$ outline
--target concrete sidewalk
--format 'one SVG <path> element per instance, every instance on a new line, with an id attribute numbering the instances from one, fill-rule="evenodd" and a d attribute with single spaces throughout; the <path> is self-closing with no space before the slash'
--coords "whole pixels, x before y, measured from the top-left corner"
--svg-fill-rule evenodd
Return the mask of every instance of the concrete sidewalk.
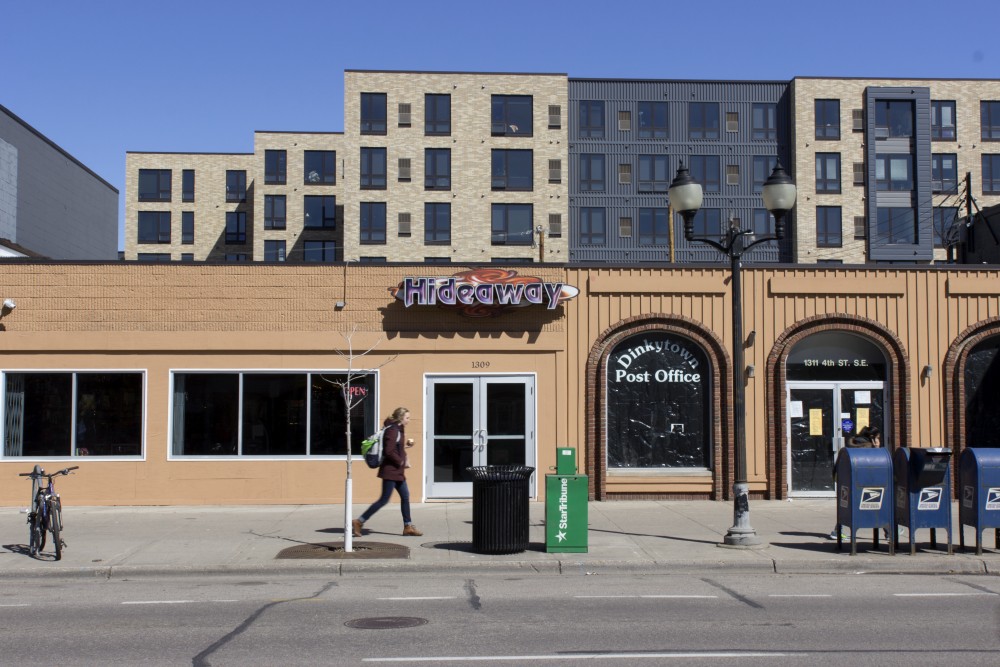
<path id="1" fill-rule="evenodd" d="M 424 537 L 402 537 L 398 504 L 388 505 L 365 525 L 369 533 L 355 540 L 356 554 L 340 558 L 277 559 L 278 552 L 295 547 L 329 555 L 332 551 L 308 545 L 343 542 L 343 505 L 279 506 L 67 507 L 64 512 L 66 550 L 61 561 L 54 561 L 50 544 L 39 559 L 28 556 L 26 517 L 16 508 L 0 508 L 0 577 L 45 576 L 78 576 L 115 577 L 185 573 L 331 574 L 374 573 L 386 571 L 459 572 L 505 571 L 586 574 L 619 571 L 659 573 L 728 572 L 767 573 L 1000 573 L 1000 552 L 994 549 L 993 530 L 985 531 L 983 556 L 975 556 L 972 529 L 966 529 L 967 553 L 959 552 L 957 509 L 952 537 L 956 553 L 947 555 L 945 530 L 937 530 L 938 548 L 931 550 L 929 530 L 917 530 L 918 554 L 910 556 L 907 542 L 891 557 L 883 539 L 877 552 L 872 549 L 872 530 L 861 530 L 857 556 L 851 556 L 849 541 L 841 553 L 827 536 L 835 523 L 834 499 L 808 499 L 789 501 L 752 501 L 750 522 L 767 547 L 749 550 L 718 547 L 732 521 L 732 503 L 708 501 L 615 501 L 589 504 L 589 549 L 587 553 L 545 553 L 544 504 L 531 503 L 529 548 L 520 554 L 483 556 L 472 550 L 472 503 L 468 502 L 414 504 L 413 516 Z M 405 547 L 395 558 L 377 548 L 394 545 Z M 354 505 L 356 517 L 366 505 Z"/>

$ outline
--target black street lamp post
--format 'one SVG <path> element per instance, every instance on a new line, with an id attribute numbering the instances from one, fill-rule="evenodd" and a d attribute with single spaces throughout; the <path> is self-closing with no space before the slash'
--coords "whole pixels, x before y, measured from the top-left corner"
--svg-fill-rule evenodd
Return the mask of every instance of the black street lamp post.
<path id="1" fill-rule="evenodd" d="M 762 198 L 767 209 L 775 219 L 775 234 L 755 237 L 753 229 L 741 229 L 734 218 L 722 239 L 694 236 L 694 218 L 703 203 L 702 187 L 691 178 L 687 169 L 681 164 L 669 189 L 669 199 L 673 208 L 680 213 L 684 221 L 684 236 L 687 241 L 708 244 L 730 258 L 731 270 L 733 344 L 732 363 L 733 392 L 732 401 L 734 438 L 733 450 L 735 475 L 733 488 L 734 522 L 724 539 L 722 546 L 751 547 L 762 544 L 755 531 L 750 525 L 746 457 L 745 418 L 745 372 L 742 310 L 741 267 L 743 254 L 754 246 L 769 241 L 782 239 L 784 235 L 783 217 L 794 205 L 796 197 L 796 186 L 778 162 L 763 187 Z"/>

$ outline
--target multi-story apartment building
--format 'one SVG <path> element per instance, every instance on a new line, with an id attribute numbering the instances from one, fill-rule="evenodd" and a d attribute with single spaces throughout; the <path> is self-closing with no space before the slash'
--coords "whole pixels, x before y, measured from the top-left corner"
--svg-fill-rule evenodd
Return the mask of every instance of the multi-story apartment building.
<path id="1" fill-rule="evenodd" d="M 792 81 L 795 176 L 798 189 L 797 230 L 793 261 L 805 263 L 822 262 L 939 262 L 946 259 L 946 237 L 957 216 L 964 215 L 968 195 L 980 207 L 1000 203 L 1000 81 L 796 78 Z"/>
<path id="2" fill-rule="evenodd" d="M 680 217 L 670 212 L 667 190 L 681 162 L 704 187 L 705 201 L 695 221 L 696 234 L 715 235 L 734 222 L 766 233 L 774 227 L 759 195 L 778 159 L 797 181 L 799 202 L 786 220 L 786 240 L 757 246 L 745 256 L 751 262 L 929 262 L 946 260 L 945 237 L 966 203 L 966 173 L 976 205 L 986 207 L 1000 200 L 1000 129 L 1000 81 L 795 78 L 790 82 L 661 81 L 572 79 L 562 75 L 428 72 L 345 71 L 345 132 L 255 132 L 253 154 L 128 153 L 125 259 L 509 263 L 534 262 L 717 262 L 723 257 L 709 246 L 685 241 Z"/>
<path id="3" fill-rule="evenodd" d="M 563 175 L 567 141 L 564 113 L 567 96 L 567 75 L 370 72 L 345 72 L 345 133 L 256 132 L 253 154 L 199 154 L 131 153 L 127 154 L 126 259 L 313 261 L 523 262 L 568 260 L 568 245 L 563 230 L 568 214 L 568 187 Z M 179 198 L 174 192 L 178 175 L 183 193 Z"/>
<path id="4" fill-rule="evenodd" d="M 10 252 L 4 250 L 3 256 L 22 256 L 34 254 L 56 259 L 83 260 L 112 260 L 117 258 L 118 214 L 118 190 L 67 152 L 6 108 L 0 105 L 0 239 L 6 239 L 18 248 Z"/>
<path id="5" fill-rule="evenodd" d="M 570 79 L 570 260 L 577 262 L 715 262 L 723 258 L 713 247 L 685 241 L 681 217 L 670 213 L 667 191 L 681 162 L 703 187 L 704 203 L 694 221 L 697 235 L 717 236 L 733 222 L 765 234 L 773 231 L 773 221 L 761 201 L 761 188 L 779 158 L 784 166 L 790 163 L 788 82 L 655 81 Z M 746 254 L 747 261 L 790 261 L 791 241 L 760 245 Z M 792 215 L 785 223 L 794 227 Z"/>

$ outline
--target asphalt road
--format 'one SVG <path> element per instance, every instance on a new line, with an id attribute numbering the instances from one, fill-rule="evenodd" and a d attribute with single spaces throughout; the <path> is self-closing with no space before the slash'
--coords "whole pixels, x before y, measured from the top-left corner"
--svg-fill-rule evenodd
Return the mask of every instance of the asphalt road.
<path id="1" fill-rule="evenodd" d="M 133 580 L 45 579 L 4 580 L 0 596 L 0 663 L 14 665 L 304 665 L 327 664 L 568 665 L 575 664 L 640 665 L 814 665 L 823 659 L 877 665 L 1000 665 L 1000 578 L 989 576 L 828 575 L 824 576 L 610 575 L 559 575 L 493 576 L 404 575 L 387 573 L 322 579 L 295 576 L 142 578 Z M 351 626 L 407 624 L 411 627 L 367 629 Z"/>

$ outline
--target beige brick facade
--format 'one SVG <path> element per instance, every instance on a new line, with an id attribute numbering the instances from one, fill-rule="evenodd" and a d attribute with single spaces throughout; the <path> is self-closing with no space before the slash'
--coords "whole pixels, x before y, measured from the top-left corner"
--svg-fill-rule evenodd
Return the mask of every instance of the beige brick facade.
<path id="1" fill-rule="evenodd" d="M 956 154 L 961 193 L 965 174 L 971 172 L 973 198 L 983 208 L 1000 202 L 1000 196 L 982 194 L 982 154 L 1000 153 L 1000 143 L 981 141 L 980 101 L 1000 100 L 1000 80 L 863 79 L 795 78 L 792 87 L 792 124 L 795 177 L 798 191 L 794 256 L 794 262 L 811 263 L 828 259 L 841 260 L 845 263 L 859 264 L 867 261 L 867 241 L 863 238 L 854 238 L 854 219 L 865 216 L 866 185 L 855 183 L 853 172 L 855 163 L 865 163 L 865 132 L 853 130 L 852 116 L 854 111 L 863 109 L 865 90 L 870 87 L 927 87 L 932 101 L 955 101 L 957 139 L 953 141 L 932 141 L 931 152 Z M 843 247 L 836 248 L 816 247 L 816 206 L 841 206 Z M 824 152 L 840 153 L 841 159 L 841 194 L 816 193 L 815 155 Z M 840 100 L 840 140 L 817 140 L 814 102 L 818 99 Z M 934 195 L 933 205 L 957 206 L 958 197 L 954 195 Z M 946 259 L 945 249 L 935 249 L 935 262 Z"/>
<path id="2" fill-rule="evenodd" d="M 568 261 L 568 232 L 554 239 L 548 235 L 549 214 L 559 214 L 564 226 L 568 224 L 567 123 L 564 115 L 558 127 L 549 127 L 549 105 L 559 106 L 565 115 L 568 95 L 568 77 L 563 75 L 367 72 L 349 71 L 345 73 L 345 141 L 348 149 L 344 162 L 345 218 L 358 221 L 361 202 L 386 201 L 387 239 L 385 246 L 361 245 L 355 225 L 346 225 L 345 257 L 385 256 L 398 261 L 422 261 L 430 257 L 450 258 L 455 262 L 488 262 L 494 257 L 531 259 L 558 262 Z M 545 229 L 544 258 L 540 247 L 491 245 L 491 205 L 495 203 L 532 204 L 534 226 Z M 491 190 L 491 149 L 532 149 L 534 190 L 527 192 L 500 192 Z M 493 95 L 531 95 L 533 104 L 533 129 L 531 137 L 491 137 L 491 100 Z M 450 246 L 424 245 L 423 222 L 425 201 L 451 203 L 452 236 Z M 383 190 L 360 190 L 360 151 L 362 147 L 387 147 L 387 188 Z M 424 188 L 424 151 L 427 147 L 451 149 L 451 191 L 429 191 Z M 360 134 L 361 93 L 385 93 L 387 97 L 387 132 L 385 136 Z M 451 136 L 425 136 L 425 97 L 427 93 L 451 95 Z M 549 183 L 549 160 L 561 160 L 563 176 L 558 183 Z M 411 236 L 399 235 L 399 213 L 410 214 Z M 400 181 L 399 159 L 409 159 L 412 173 L 409 182 Z M 410 105 L 410 126 L 401 126 L 399 105 Z"/>

